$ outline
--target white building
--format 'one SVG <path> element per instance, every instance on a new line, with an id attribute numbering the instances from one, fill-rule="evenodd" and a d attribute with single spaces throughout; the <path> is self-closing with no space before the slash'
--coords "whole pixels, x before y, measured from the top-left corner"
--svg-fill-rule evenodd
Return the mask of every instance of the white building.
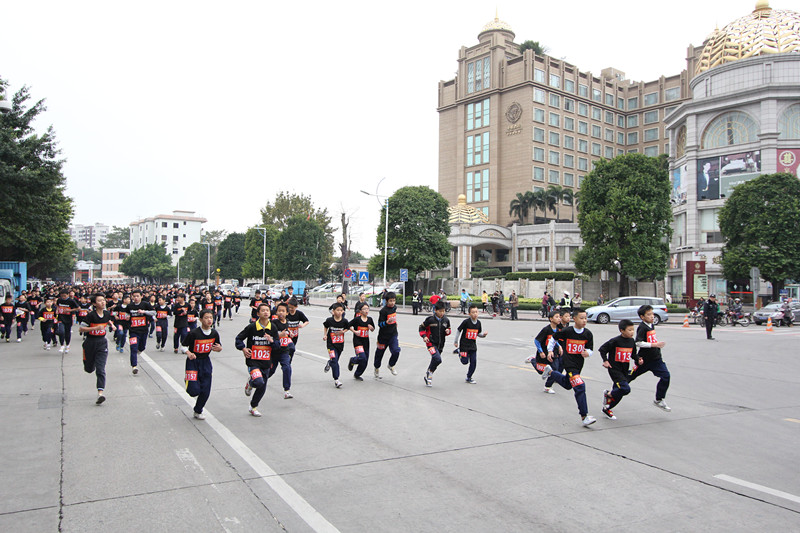
<path id="1" fill-rule="evenodd" d="M 100 249 L 100 241 L 106 239 L 109 230 L 109 226 L 100 223 L 96 223 L 92 226 L 88 225 L 76 224 L 69 227 L 68 232 L 73 241 L 80 247 L 88 247 L 94 249 Z"/>
<path id="2" fill-rule="evenodd" d="M 105 280 L 121 279 L 127 277 L 119 269 L 120 266 L 124 259 L 129 255 L 130 255 L 131 249 L 109 248 L 102 248 L 102 278 Z"/>
<path id="3" fill-rule="evenodd" d="M 187 247 L 196 242 L 201 242 L 202 224 L 207 222 L 206 218 L 195 216 L 195 211 L 185 211 L 175 210 L 172 215 L 159 214 L 153 217 L 143 219 L 130 223 L 130 247 L 132 251 L 154 243 L 163 244 L 166 248 L 167 252 L 172 258 L 173 265 L 177 265 L 178 258 L 183 255 Z"/>

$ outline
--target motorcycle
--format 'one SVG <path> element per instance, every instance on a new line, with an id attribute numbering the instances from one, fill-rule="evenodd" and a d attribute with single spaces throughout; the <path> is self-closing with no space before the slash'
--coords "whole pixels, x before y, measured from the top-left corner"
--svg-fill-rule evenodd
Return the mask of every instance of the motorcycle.
<path id="1" fill-rule="evenodd" d="M 725 314 L 725 322 L 733 326 L 740 325 L 744 327 L 749 326 L 750 322 L 750 313 L 737 313 L 732 310 L 727 310 Z"/>
<path id="2" fill-rule="evenodd" d="M 692 323 L 697 324 L 702 318 L 702 313 L 698 310 L 697 306 L 694 306 L 691 310 L 689 316 L 689 317 L 692 321 Z"/>
<path id="3" fill-rule="evenodd" d="M 779 310 L 771 315 L 772 321 L 773 326 L 778 327 L 783 325 L 789 327 L 793 325 L 793 314 L 789 313 L 787 317 L 783 310 Z"/>
<path id="4" fill-rule="evenodd" d="M 725 318 L 725 313 L 718 312 L 715 319 L 715 326 L 723 326 L 727 325 Z M 699 317 L 698 322 L 701 327 L 705 327 L 706 320 L 702 310 L 699 313 Z M 749 326 L 749 321 L 748 324 Z"/>

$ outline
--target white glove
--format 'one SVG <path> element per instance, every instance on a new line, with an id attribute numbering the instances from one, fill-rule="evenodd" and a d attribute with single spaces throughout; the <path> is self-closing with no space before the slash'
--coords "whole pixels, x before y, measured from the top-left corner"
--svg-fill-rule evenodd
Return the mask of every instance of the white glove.
<path id="1" fill-rule="evenodd" d="M 584 352 L 586 355 L 586 357 L 590 357 L 593 353 L 593 351 L 592 350 L 587 348 L 587 349 L 584 350 Z"/>

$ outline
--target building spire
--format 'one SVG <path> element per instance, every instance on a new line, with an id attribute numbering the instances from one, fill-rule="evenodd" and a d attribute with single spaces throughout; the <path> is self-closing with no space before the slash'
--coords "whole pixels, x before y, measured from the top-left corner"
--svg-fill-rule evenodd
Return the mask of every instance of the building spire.
<path id="1" fill-rule="evenodd" d="M 768 0 L 757 0 L 756 4 L 755 9 L 754 11 L 758 11 L 771 10 Z"/>

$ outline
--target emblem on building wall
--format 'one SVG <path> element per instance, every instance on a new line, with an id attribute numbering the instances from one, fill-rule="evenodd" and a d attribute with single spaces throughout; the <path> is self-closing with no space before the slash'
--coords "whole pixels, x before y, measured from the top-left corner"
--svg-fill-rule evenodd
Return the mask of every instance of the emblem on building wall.
<path id="1" fill-rule="evenodd" d="M 507 109 L 505 115 L 508 121 L 513 124 L 517 123 L 521 117 L 522 113 L 522 108 L 520 104 L 514 101 Z"/>

